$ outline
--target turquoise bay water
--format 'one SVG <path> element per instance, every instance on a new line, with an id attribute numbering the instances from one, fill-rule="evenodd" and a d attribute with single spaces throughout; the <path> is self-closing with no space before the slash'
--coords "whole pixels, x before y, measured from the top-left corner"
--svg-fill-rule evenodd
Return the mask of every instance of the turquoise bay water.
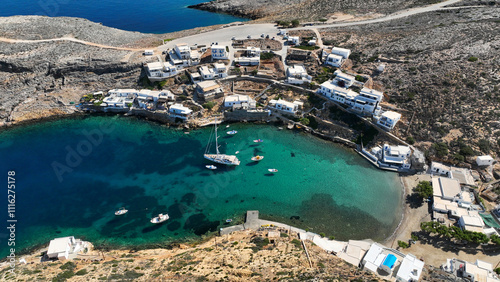
<path id="1" fill-rule="evenodd" d="M 43 15 L 53 17 L 59 17 L 64 16 L 85 18 L 95 22 L 100 22 L 107 26 L 130 31 L 136 31 L 148 33 L 164 33 L 211 25 L 222 24 L 239 21 L 247 21 L 247 19 L 224 14 L 220 14 L 186 8 L 187 6 L 200 3 L 206 1 L 200 0 L 149 0 L 145 1 L 129 0 L 87 0 L 83 1 L 67 0 L 26 0 L 22 2 L 0 0 L 1 7 L 0 12 L 0 16 L 29 15 Z"/>
<path id="2" fill-rule="evenodd" d="M 370 238 L 380 240 L 389 237 L 401 219 L 401 187 L 397 174 L 377 170 L 356 154 L 336 145 L 303 133 L 282 130 L 270 125 L 231 124 L 227 129 L 224 124 L 219 127 L 220 150 L 229 154 L 239 151 L 240 167 L 221 167 L 213 172 L 203 167 L 209 163 L 202 157 L 212 128 L 203 128 L 186 134 L 182 131 L 132 118 L 89 116 L 23 126 L 0 132 L 0 172 L 6 180 L 7 171 L 16 171 L 16 251 L 47 242 L 52 238 L 72 235 L 100 244 L 115 246 L 144 246 L 196 238 L 208 231 L 215 231 L 224 226 L 225 219 L 232 218 L 234 225 L 242 221 L 246 210 L 260 210 L 262 217 L 287 223 L 319 233 L 324 232 L 341 240 Z M 162 225 L 153 225 L 148 221 L 152 216 L 167 211 L 171 219 Z M 0 228 L 0 256 L 5 257 L 8 249 L 6 228 Z M 129 214 L 116 217 L 113 212 L 121 207 L 128 208 Z M 249 159 L 256 154 L 266 157 L 256 164 Z M 235 129 L 239 133 L 229 137 L 225 131 Z M 267 168 L 276 168 L 280 171 L 274 174 L 268 173 Z M 0 218 L 5 225 L 7 220 L 5 210 Z M 251 142 L 260 138 L 264 143 Z"/>

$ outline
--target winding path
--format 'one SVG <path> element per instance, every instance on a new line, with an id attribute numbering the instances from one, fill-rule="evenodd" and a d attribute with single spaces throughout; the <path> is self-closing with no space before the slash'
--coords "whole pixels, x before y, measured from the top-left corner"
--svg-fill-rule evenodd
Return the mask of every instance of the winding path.
<path id="1" fill-rule="evenodd" d="M 71 37 L 65 37 L 49 39 L 32 40 L 14 39 L 0 37 L 0 41 L 2 42 L 13 43 L 37 43 L 46 42 L 67 41 L 74 42 L 86 45 L 98 47 L 107 49 L 111 49 L 129 51 L 144 51 L 144 49 L 129 48 L 123 47 L 118 47 L 100 44 L 87 41 L 81 40 Z"/>

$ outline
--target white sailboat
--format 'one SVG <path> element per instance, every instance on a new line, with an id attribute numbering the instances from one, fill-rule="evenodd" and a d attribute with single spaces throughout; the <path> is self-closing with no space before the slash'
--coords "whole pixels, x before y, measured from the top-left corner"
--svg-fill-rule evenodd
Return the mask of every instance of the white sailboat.
<path id="1" fill-rule="evenodd" d="M 218 139 L 217 130 L 217 122 L 215 119 L 215 136 L 216 150 L 216 154 L 209 154 L 209 152 L 211 144 L 211 137 L 207 145 L 206 150 L 204 156 L 204 158 L 213 162 L 226 165 L 238 165 L 241 163 L 235 155 L 231 155 L 221 154 L 219 151 Z"/>

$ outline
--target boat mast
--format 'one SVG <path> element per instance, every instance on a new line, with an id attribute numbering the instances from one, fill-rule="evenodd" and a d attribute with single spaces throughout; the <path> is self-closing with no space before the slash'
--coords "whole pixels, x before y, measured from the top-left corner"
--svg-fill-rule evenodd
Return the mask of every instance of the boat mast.
<path id="1" fill-rule="evenodd" d="M 215 132 L 216 148 L 216 154 L 219 155 L 218 137 L 217 128 L 217 120 L 215 117 Z"/>

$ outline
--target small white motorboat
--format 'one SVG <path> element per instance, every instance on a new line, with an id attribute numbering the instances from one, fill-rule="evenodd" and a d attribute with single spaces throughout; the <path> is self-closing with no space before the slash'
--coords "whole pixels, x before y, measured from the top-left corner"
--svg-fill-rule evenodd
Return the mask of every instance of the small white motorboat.
<path id="1" fill-rule="evenodd" d="M 227 134 L 229 135 L 233 135 L 239 132 L 235 131 L 237 130 L 231 130 L 233 131 L 228 131 Z"/>
<path id="2" fill-rule="evenodd" d="M 278 170 L 273 168 L 272 169 L 268 169 L 268 171 L 273 173 L 278 172 Z"/>
<path id="3" fill-rule="evenodd" d="M 226 125 L 226 128 L 229 128 L 230 126 L 231 125 Z"/>
<path id="4" fill-rule="evenodd" d="M 232 222 L 232 219 L 226 219 L 226 223 L 228 223 Z"/>
<path id="5" fill-rule="evenodd" d="M 239 151 L 236 151 L 235 154 L 239 154 Z"/>
<path id="6" fill-rule="evenodd" d="M 260 156 L 258 155 L 251 158 L 252 161 L 259 161 L 263 159 L 264 157 L 265 156 Z"/>
<path id="7" fill-rule="evenodd" d="M 253 142 L 258 143 L 264 142 L 263 141 L 262 139 L 256 139 L 258 140 L 253 140 Z"/>
<path id="8" fill-rule="evenodd" d="M 161 214 L 161 213 L 156 217 L 152 218 L 150 221 L 151 223 L 156 224 L 161 223 L 169 219 L 169 218 L 168 214 Z"/>
<path id="9" fill-rule="evenodd" d="M 115 215 L 118 215 L 116 216 L 121 215 L 125 214 L 129 211 L 123 207 L 121 208 L 117 211 L 116 210 Z"/>
<path id="10" fill-rule="evenodd" d="M 218 168 L 214 165 L 207 165 L 205 166 L 207 169 L 214 170 Z"/>

